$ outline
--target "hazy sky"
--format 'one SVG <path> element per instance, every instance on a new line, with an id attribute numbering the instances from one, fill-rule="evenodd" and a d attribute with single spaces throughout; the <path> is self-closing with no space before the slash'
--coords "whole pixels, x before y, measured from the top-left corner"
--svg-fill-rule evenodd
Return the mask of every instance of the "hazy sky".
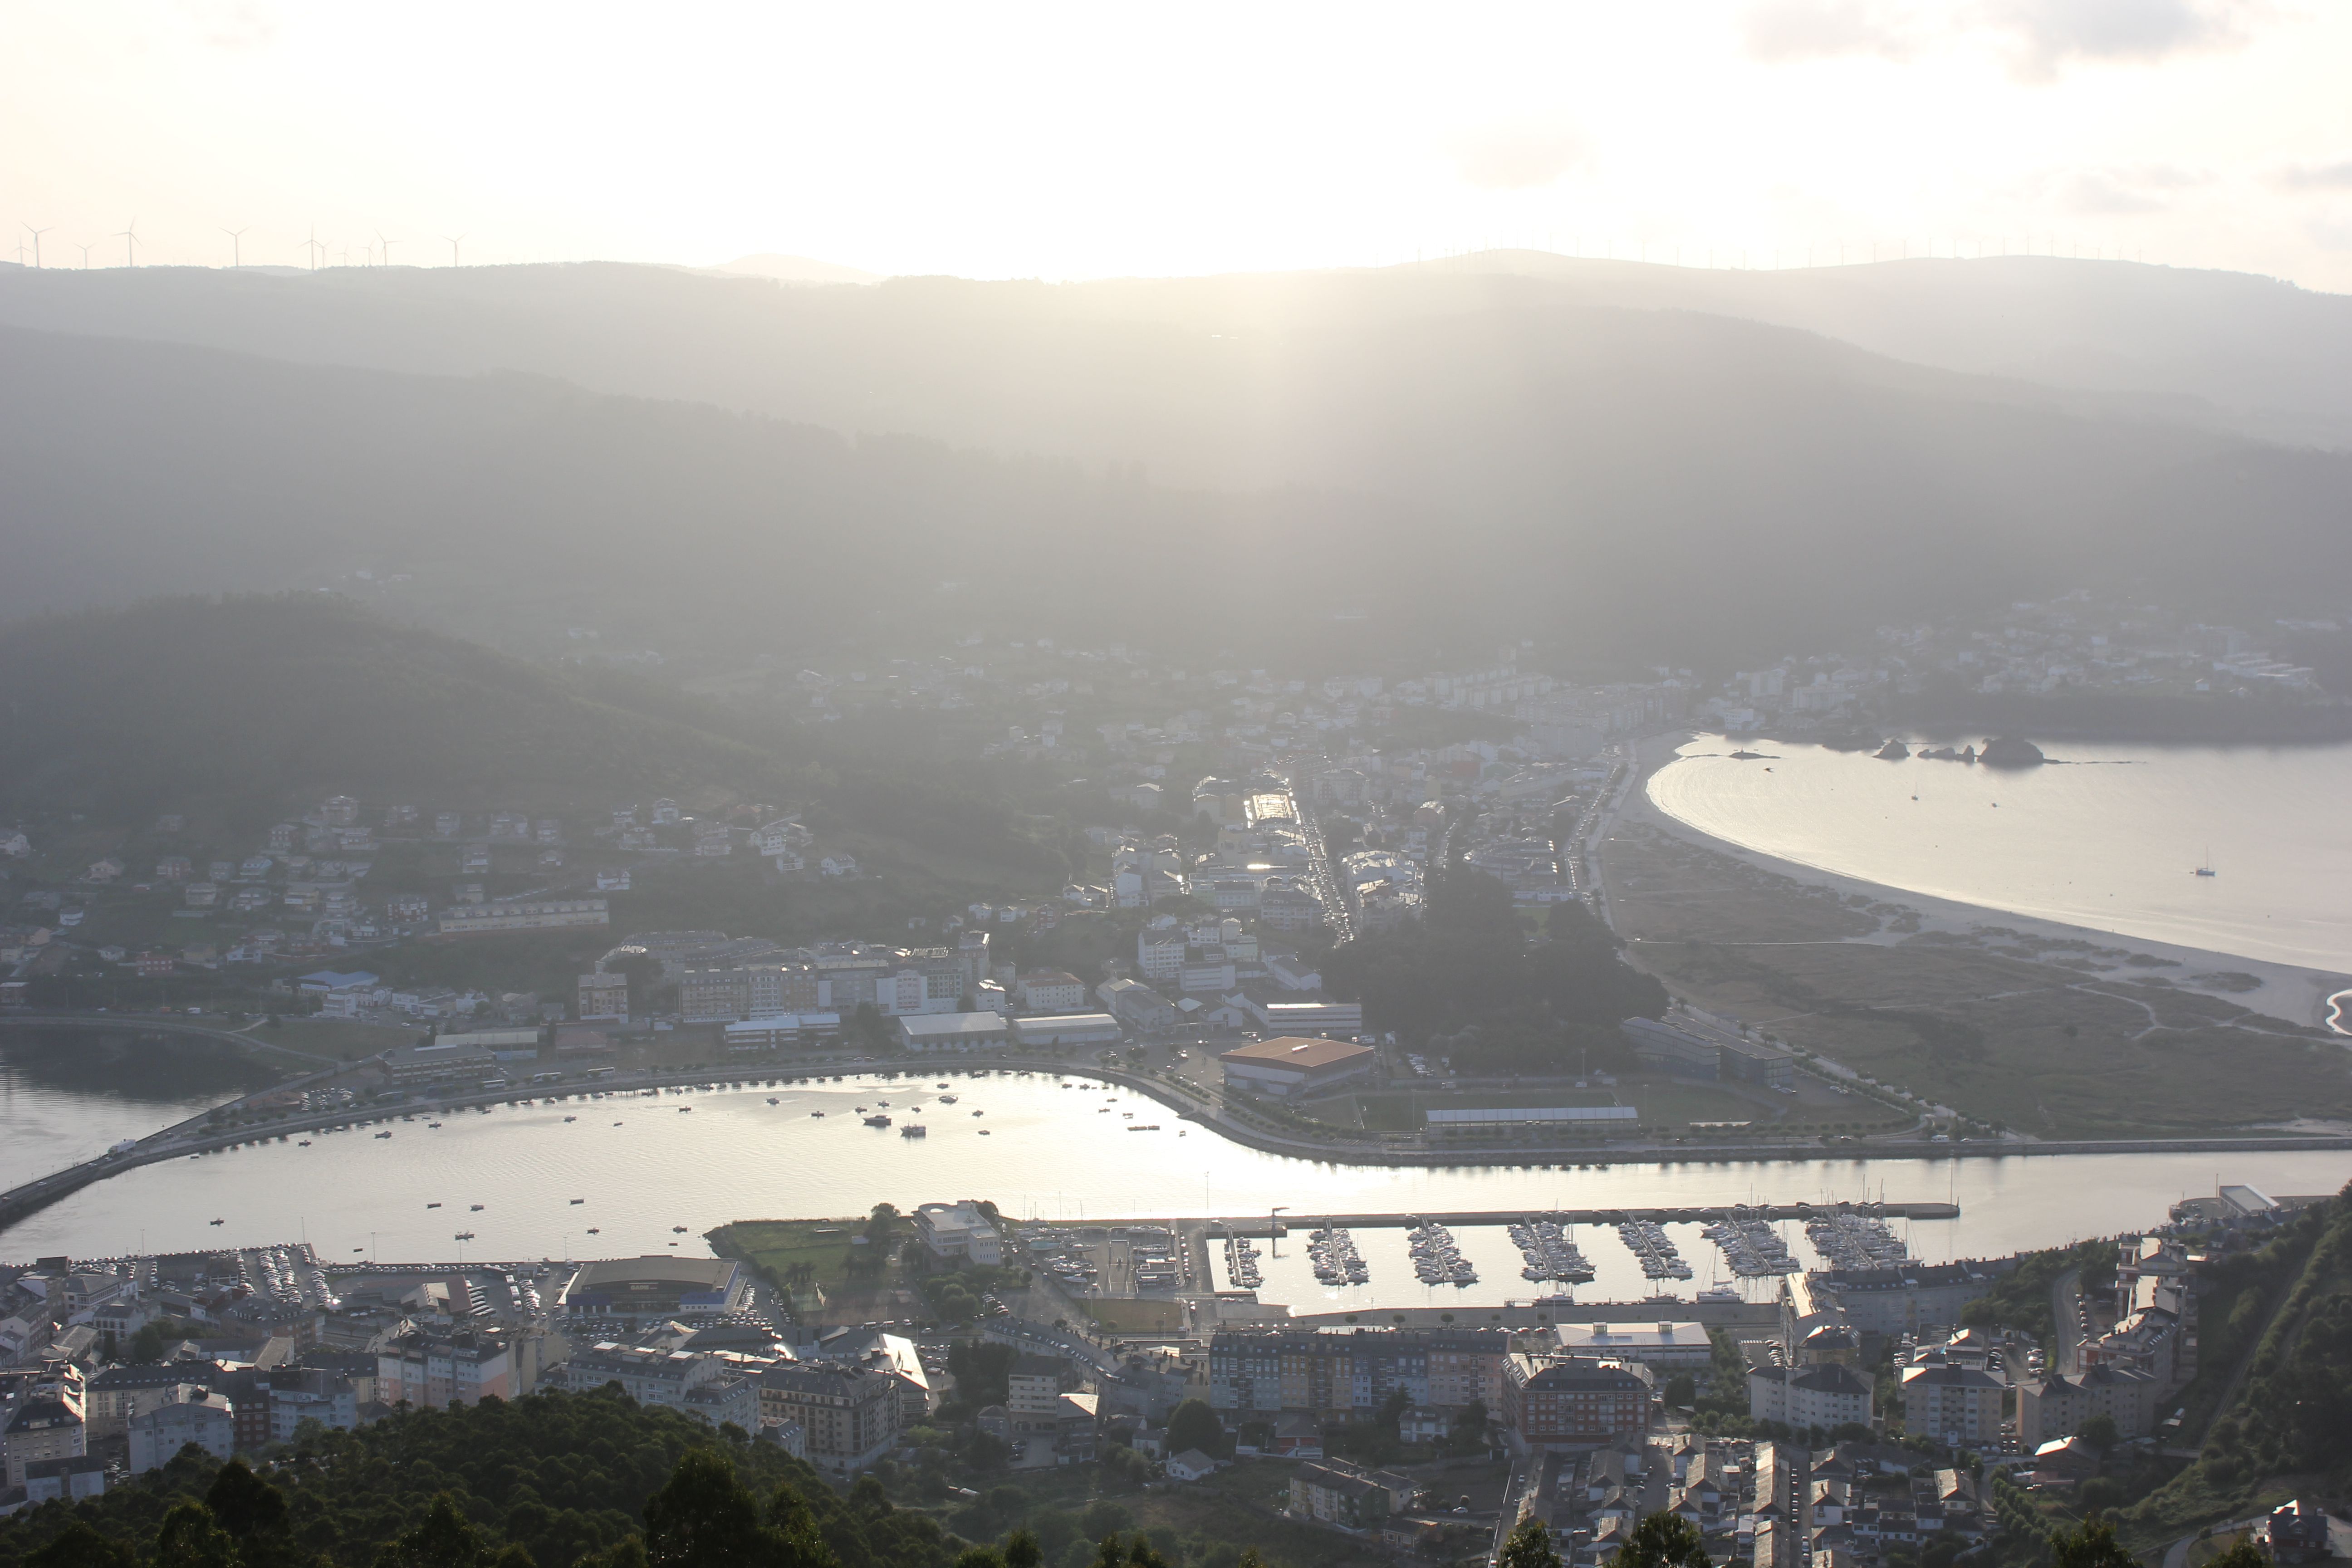
<path id="1" fill-rule="evenodd" d="M 299 262 L 310 229 L 354 262 L 381 229 L 397 263 L 447 264 L 457 234 L 468 261 L 599 258 L 713 263 L 751 252 L 793 252 L 878 271 L 1068 277 L 1381 263 L 1501 243 L 1664 259 L 1797 263 L 1892 253 L 2055 247 L 2262 272 L 2352 292 L 2352 6 L 2340 0 L 1670 0 L 1507 5 L 921 4 L 298 4 L 267 0 L 0 0 L 0 220 L 42 226 L 47 264 L 121 264 L 124 224 L 136 217 L 142 260 L 226 263 L 238 227 L 247 261 Z"/>

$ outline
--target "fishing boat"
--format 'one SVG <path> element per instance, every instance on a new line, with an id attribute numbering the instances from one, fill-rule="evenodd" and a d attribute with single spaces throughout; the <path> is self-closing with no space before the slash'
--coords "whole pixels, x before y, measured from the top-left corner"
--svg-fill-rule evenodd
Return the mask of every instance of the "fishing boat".
<path id="1" fill-rule="evenodd" d="M 481 1204 L 475 1204 L 470 1205 L 470 1212 L 482 1212 L 487 1205 Z"/>
<path id="2" fill-rule="evenodd" d="M 927 1136 L 927 1128 L 919 1123 L 910 1123 L 899 1130 L 901 1137 L 908 1139 L 922 1138 Z"/>
<path id="3" fill-rule="evenodd" d="M 877 1113 L 864 1117 L 864 1124 L 867 1126 L 886 1128 L 892 1125 L 892 1119 L 887 1115 Z"/>

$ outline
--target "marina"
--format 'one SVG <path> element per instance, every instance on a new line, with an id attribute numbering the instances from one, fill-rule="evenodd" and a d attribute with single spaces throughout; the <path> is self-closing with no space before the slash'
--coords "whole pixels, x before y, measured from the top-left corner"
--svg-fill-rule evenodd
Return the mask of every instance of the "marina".
<path id="1" fill-rule="evenodd" d="M 1252 1243 L 1251 1285 L 1234 1279 L 1219 1238 L 1197 1262 L 1219 1289 L 1249 1289 L 1309 1310 L 1482 1304 L 1573 1289 L 1580 1298 L 1634 1301 L 1684 1280 L 1647 1279 L 1630 1247 L 1594 1247 L 1582 1229 L 1635 1216 L 1657 1222 L 1696 1271 L 1752 1295 L 1775 1282 L 1725 1268 L 1702 1228 L 1741 1208 L 1765 1220 L 1797 1263 L 1826 1266 L 1802 1225 L 1809 1212 L 1885 1192 L 1880 1216 L 1919 1260 L 1994 1256 L 2152 1222 L 2177 1198 L 2212 1191 L 2217 1169 L 2273 1193 L 2329 1192 L 2344 1184 L 2347 1158 L 2339 1151 L 2068 1154 L 1929 1161 L 1838 1158 L 1398 1167 L 1292 1158 L 1234 1143 L 1196 1124 L 1199 1140 L 1126 1135 L 1124 1120 L 1092 1114 L 1102 1083 L 1057 1072 L 982 1068 L 954 1072 L 964 1114 L 929 1123 L 924 1139 L 877 1138 L 852 1109 L 905 1098 L 905 1080 L 874 1073 L 779 1079 L 676 1094 L 696 1115 L 627 1116 L 632 1089 L 572 1095 L 442 1115 L 423 1105 L 395 1140 L 375 1141 L 363 1115 L 295 1136 L 258 1136 L 238 1147 L 127 1171 L 72 1193 L 0 1231 L 0 1258 L 260 1244 L 304 1237 L 325 1256 L 373 1244 L 380 1257 L 433 1257 L 450 1242 L 428 1200 L 467 1215 L 485 1252 L 515 1258 L 703 1250 L 702 1233 L 740 1218 L 861 1215 L 883 1199 L 901 1207 L 966 1194 L 997 1202 L 1009 1219 L 1060 1224 L 1211 1222 Z M 1305 1224 L 1286 1215 L 1278 1254 L 1268 1252 L 1271 1205 L 1349 1230 L 1368 1280 L 1320 1283 L 1304 1252 Z M 1591 1281 L 1527 1280 L 1528 1258 L 1507 1227 L 1547 1220 L 1580 1240 Z M 1406 1238 L 1423 1220 L 1445 1227 L 1479 1283 L 1422 1285 Z M 0 1143 L 46 1100 L 0 1100 Z M 81 1113 L 110 1131 L 141 1109 L 118 1104 Z M 134 1133 L 168 1117 L 148 1109 L 122 1131 Z"/>

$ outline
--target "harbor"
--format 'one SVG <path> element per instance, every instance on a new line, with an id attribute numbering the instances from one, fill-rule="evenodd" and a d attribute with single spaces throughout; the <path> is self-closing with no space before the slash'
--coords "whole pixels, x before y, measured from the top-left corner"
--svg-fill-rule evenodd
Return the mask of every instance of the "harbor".
<path id="1" fill-rule="evenodd" d="M 323 1257 L 434 1257 L 470 1227 L 467 1256 L 552 1258 L 703 1250 L 702 1233 L 741 1218 L 860 1215 L 883 1199 L 906 1209 L 934 1199 L 987 1194 L 1009 1219 L 1087 1227 L 1176 1215 L 1253 1240 L 1265 1299 L 1343 1311 L 1525 1298 L 1567 1289 L 1601 1300 L 1734 1286 L 1759 1295 L 1778 1281 L 1738 1277 L 1702 1227 L 1753 1206 L 1805 1268 L 1829 1266 L 1804 1229 L 1804 1215 L 1884 1194 L 1883 1220 L 1920 1260 L 1990 1257 L 2147 1222 L 2151 1205 L 2211 1189 L 2212 1158 L 2181 1152 L 1887 1161 L 1822 1153 L 1777 1161 L 1386 1166 L 1287 1157 L 1227 1141 L 1195 1124 L 1192 1137 L 1128 1134 L 1125 1110 L 1148 1125 L 1158 1108 L 1130 1086 L 1111 1084 L 1078 1111 L 1055 1076 L 935 1068 L 929 1084 L 867 1072 L 836 1081 L 731 1085 L 709 1078 L 650 1100 L 641 1090 L 394 1112 L 374 1120 L 348 1111 L 293 1136 L 243 1134 L 244 1147 L 193 1150 L 69 1189 L 0 1232 L 0 1257 L 252 1245 L 307 1236 Z M 2323 1191 L 2342 1184 L 2343 1153 L 2288 1146 L 2231 1155 L 2229 1170 L 2273 1191 Z M 1507 1226 L 1547 1220 L 1563 1226 L 1594 1279 L 1533 1281 Z M 1479 1283 L 1422 1286 L 1409 1257 L 1405 1233 L 1424 1218 L 1447 1226 Z M 1328 1223 L 1349 1231 L 1367 1279 L 1322 1284 L 1305 1257 L 1304 1232 Z M 1630 1216 L 1663 1226 L 1694 1277 L 1650 1279 L 1614 1226 Z M 897 1117 L 919 1101 L 928 1137 L 863 1126 L 856 1109 Z M 937 1114 L 941 1091 L 961 1096 L 950 1115 Z M 1219 1256 L 1214 1288 L 1234 1289 Z"/>

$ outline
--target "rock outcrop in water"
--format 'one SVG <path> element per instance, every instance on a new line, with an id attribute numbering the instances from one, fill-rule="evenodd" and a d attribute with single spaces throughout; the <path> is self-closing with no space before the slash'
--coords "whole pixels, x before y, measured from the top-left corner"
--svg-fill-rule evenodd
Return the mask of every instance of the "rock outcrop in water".
<path id="1" fill-rule="evenodd" d="M 2044 754 L 2032 742 L 2011 737 L 2000 737 L 1987 742 L 1978 759 L 1987 765 L 1997 767 L 2028 767 L 2041 764 L 2046 761 Z"/>
<path id="2" fill-rule="evenodd" d="M 1904 760 L 1909 758 L 1910 752 L 1906 743 L 1899 739 L 1889 739 L 1873 754 L 1880 760 Z"/>

